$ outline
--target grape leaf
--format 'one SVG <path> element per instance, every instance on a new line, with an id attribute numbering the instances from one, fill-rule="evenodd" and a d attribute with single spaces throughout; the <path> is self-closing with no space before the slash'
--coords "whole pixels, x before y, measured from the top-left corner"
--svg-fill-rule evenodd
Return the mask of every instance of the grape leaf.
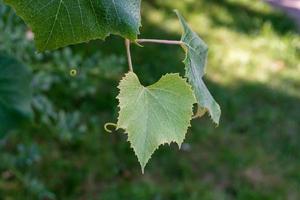
<path id="1" fill-rule="evenodd" d="M 203 114 L 207 111 L 209 112 L 212 119 L 218 125 L 220 118 L 221 114 L 221 110 L 219 105 L 212 96 L 204 82 L 202 78 L 204 77 L 208 51 L 208 48 L 204 41 L 193 31 L 190 28 L 182 16 L 178 11 L 175 11 L 180 21 L 184 31 L 181 40 L 183 42 L 183 46 L 186 53 L 186 57 L 184 61 L 186 73 L 186 76 L 193 88 L 199 107 L 199 112 Z"/>
<path id="2" fill-rule="evenodd" d="M 190 85 L 177 74 L 168 74 L 164 76 L 156 83 L 147 87 L 142 86 L 138 78 L 133 72 L 129 72 L 119 84 L 120 94 L 118 95 L 120 111 L 117 126 L 118 129 L 124 129 L 128 135 L 128 139 L 136 154 L 140 163 L 143 172 L 147 163 L 156 149 L 162 144 L 174 142 L 181 146 L 190 123 L 192 115 L 192 109 L 193 105 L 196 101 Z"/>
<path id="3" fill-rule="evenodd" d="M 28 69 L 16 60 L 5 55 L 0 54 L 0 109 L 0 138 L 4 136 L 8 131 L 15 128 L 27 118 L 31 117 L 31 109 L 30 105 L 31 99 L 31 90 L 30 83 L 31 75 Z"/>
<path id="4" fill-rule="evenodd" d="M 66 46 L 71 44 L 75 44 L 88 41 L 94 39 L 104 39 L 110 34 L 116 34 L 132 40 L 136 39 L 140 25 L 140 8 L 141 0 L 5 0 L 5 2 L 13 7 L 18 15 L 29 25 L 35 34 L 36 45 L 39 51 L 51 50 Z"/>

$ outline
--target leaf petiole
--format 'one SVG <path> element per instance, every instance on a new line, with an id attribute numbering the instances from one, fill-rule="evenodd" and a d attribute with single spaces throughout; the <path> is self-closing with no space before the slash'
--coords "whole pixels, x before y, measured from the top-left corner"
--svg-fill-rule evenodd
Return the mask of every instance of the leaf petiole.
<path id="1" fill-rule="evenodd" d="M 129 71 L 133 72 L 133 66 L 132 62 L 131 53 L 130 47 L 131 43 L 129 39 L 125 39 L 125 43 L 127 54 L 128 63 L 129 67 Z"/>
<path id="2" fill-rule="evenodd" d="M 137 43 L 156 43 L 161 44 L 176 45 L 182 45 L 183 43 L 182 41 L 172 40 L 167 40 L 151 39 L 138 39 L 134 41 Z"/>
<path id="3" fill-rule="evenodd" d="M 181 41 L 173 40 L 167 40 L 151 39 L 138 39 L 134 42 L 138 44 L 141 43 L 156 43 L 160 44 L 177 45 L 181 45 L 185 44 Z M 125 43 L 127 55 L 129 70 L 129 71 L 133 72 L 133 67 L 131 53 L 130 44 L 131 46 L 131 41 L 129 39 L 125 39 Z"/>

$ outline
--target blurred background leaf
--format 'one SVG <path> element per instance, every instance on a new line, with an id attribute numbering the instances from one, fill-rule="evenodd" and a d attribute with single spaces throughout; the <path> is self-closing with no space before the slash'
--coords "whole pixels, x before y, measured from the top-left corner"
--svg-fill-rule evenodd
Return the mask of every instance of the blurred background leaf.
<path id="1" fill-rule="evenodd" d="M 24 122 L 26 118 L 29 119 L 32 114 L 31 105 L 30 107 L 32 94 L 31 85 L 31 75 L 28 69 L 22 64 L 20 62 L 9 56 L 4 54 L 0 54 L 0 72 L 1 70 L 0 79 L 0 139 L 2 139 L 7 133 L 13 129 L 20 128 L 19 125 Z"/>

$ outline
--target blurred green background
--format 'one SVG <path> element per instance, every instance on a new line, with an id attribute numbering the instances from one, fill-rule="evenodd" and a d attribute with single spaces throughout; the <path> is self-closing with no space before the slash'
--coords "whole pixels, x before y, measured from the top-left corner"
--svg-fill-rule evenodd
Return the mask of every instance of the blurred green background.
<path id="1" fill-rule="evenodd" d="M 117 118 L 117 85 L 127 68 L 123 39 L 112 36 L 106 42 L 96 41 L 41 54 L 36 53 L 30 33 L 22 21 L 0 0 L 0 50 L 8 53 L 16 57 L 32 69 L 33 75 L 34 98 L 32 104 L 35 114 L 34 122 L 9 134 L 0 141 L 0 199 L 7 200 L 61 199 L 66 200 L 176 200 L 225 199 L 280 199 L 296 200 L 300 199 L 300 37 L 293 22 L 283 14 L 261 1 L 255 0 L 144 0 L 142 6 L 143 24 L 140 38 L 180 39 L 181 30 L 173 9 L 178 9 L 186 18 L 192 28 L 200 34 L 210 47 L 207 75 L 205 81 L 222 108 L 222 116 L 220 126 L 215 128 L 208 116 L 193 121 L 182 150 L 175 145 L 161 147 L 153 156 L 142 175 L 138 161 L 121 131 L 111 134 L 104 132 L 103 125 L 107 122 L 115 122 Z M 133 59 L 135 71 L 141 78 L 144 85 L 154 83 L 162 75 L 168 72 L 179 72 L 183 74 L 183 53 L 179 47 L 147 44 L 144 48 L 133 46 Z M 78 75 L 73 77 L 69 74 L 71 69 L 77 69 Z"/>

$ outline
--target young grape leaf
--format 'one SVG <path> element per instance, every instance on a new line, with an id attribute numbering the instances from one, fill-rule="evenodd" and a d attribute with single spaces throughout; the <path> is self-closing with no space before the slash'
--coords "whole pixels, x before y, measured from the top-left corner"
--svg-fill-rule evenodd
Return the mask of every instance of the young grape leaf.
<path id="1" fill-rule="evenodd" d="M 136 39 L 140 25 L 140 8 L 141 0 L 40 0 L 36 1 L 30 0 L 5 0 L 5 2 L 13 7 L 18 15 L 29 25 L 35 34 L 36 45 L 39 51 L 51 50 L 66 46 L 71 44 L 75 44 L 95 39 L 104 39 L 110 34 L 116 34 L 132 40 Z"/>
<path id="2" fill-rule="evenodd" d="M 119 84 L 120 94 L 118 95 L 120 111 L 117 126 L 118 129 L 124 129 L 128 135 L 128 139 L 136 154 L 140 163 L 143 172 L 147 163 L 156 149 L 162 144 L 174 142 L 181 146 L 190 123 L 193 112 L 192 111 L 193 105 L 196 101 L 190 85 L 182 78 L 177 74 L 168 74 L 164 76 L 156 83 L 147 87 L 142 86 L 138 78 L 133 72 L 129 72 Z"/>
<path id="3" fill-rule="evenodd" d="M 30 105 L 31 99 L 31 93 L 30 80 L 31 76 L 29 70 L 24 66 L 16 60 L 5 55 L 0 55 L 0 117 L 0 138 L 4 136 L 9 130 L 13 129 L 25 119 L 31 116 L 31 109 Z"/>
<path id="4" fill-rule="evenodd" d="M 202 114 L 208 111 L 214 122 L 218 125 L 220 118 L 221 114 L 221 110 L 219 105 L 212 96 L 205 84 L 202 78 L 205 74 L 205 69 L 208 51 L 208 48 L 204 41 L 193 31 L 190 28 L 180 13 L 177 10 L 176 13 L 180 21 L 184 31 L 181 41 L 183 42 L 183 47 L 186 53 L 186 57 L 184 61 L 186 73 L 186 76 L 192 86 L 199 105 L 199 110 L 198 112 Z"/>

